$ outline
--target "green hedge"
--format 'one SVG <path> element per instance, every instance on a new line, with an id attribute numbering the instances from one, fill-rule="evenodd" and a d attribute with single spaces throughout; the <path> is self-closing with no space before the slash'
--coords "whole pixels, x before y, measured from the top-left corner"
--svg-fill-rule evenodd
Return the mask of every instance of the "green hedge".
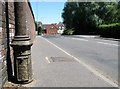
<path id="1" fill-rule="evenodd" d="M 98 29 L 99 27 L 99 32 L 100 36 L 105 37 L 118 38 L 116 39 L 120 38 L 120 23 L 114 23 L 112 24 L 107 24 L 99 25 Z"/>
<path id="2" fill-rule="evenodd" d="M 65 29 L 62 35 L 72 35 L 74 31 L 74 29 Z"/>

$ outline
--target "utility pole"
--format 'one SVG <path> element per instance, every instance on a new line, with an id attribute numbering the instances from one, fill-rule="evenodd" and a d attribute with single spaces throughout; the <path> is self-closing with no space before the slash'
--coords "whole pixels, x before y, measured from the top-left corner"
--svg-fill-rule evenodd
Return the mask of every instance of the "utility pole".
<path id="1" fill-rule="evenodd" d="M 14 2 L 15 18 L 15 36 L 11 44 L 12 48 L 13 46 L 14 56 L 14 72 L 15 82 L 19 84 L 23 84 L 31 82 L 33 80 L 32 78 L 32 74 L 31 59 L 31 49 L 32 43 L 28 35 L 26 35 L 27 30 L 26 25 L 26 21 L 27 23 L 26 18 L 27 14 L 26 11 L 27 13 L 26 7 L 28 3 L 27 0 L 21 0 L 24 2 L 20 2 L 19 0 L 16 0 L 16 2 Z"/>

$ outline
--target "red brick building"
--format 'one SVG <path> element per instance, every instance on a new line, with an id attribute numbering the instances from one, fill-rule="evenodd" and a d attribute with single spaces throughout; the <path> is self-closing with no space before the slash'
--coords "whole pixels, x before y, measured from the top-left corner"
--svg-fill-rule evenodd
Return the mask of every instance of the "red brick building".
<path id="1" fill-rule="evenodd" d="M 64 25 L 62 24 L 43 24 L 42 27 L 42 34 L 45 35 L 55 36 L 56 35 L 61 35 L 63 33 L 64 29 Z"/>

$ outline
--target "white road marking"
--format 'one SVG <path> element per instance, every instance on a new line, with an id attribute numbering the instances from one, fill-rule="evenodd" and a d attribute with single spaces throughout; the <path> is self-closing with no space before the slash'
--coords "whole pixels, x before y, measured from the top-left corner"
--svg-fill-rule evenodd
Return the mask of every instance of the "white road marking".
<path id="1" fill-rule="evenodd" d="M 88 41 L 89 40 L 77 38 L 72 38 L 72 39 L 84 41 Z"/>
<path id="2" fill-rule="evenodd" d="M 94 36 L 90 35 L 92 36 L 84 35 L 79 35 L 75 37 L 79 37 L 90 38 L 94 38 L 99 36 Z"/>
<path id="3" fill-rule="evenodd" d="M 101 39 L 94 39 L 97 41 L 101 41 L 108 42 L 117 43 L 118 41 L 109 40 Z"/>
<path id="4" fill-rule="evenodd" d="M 45 57 L 45 59 L 46 59 L 49 64 L 50 62 L 49 60 L 48 57 Z"/>
<path id="5" fill-rule="evenodd" d="M 114 87 L 118 87 L 118 84 L 115 83 L 111 80 L 100 73 L 93 68 L 89 65 L 85 63 L 79 59 L 70 54 L 64 50 L 53 43 L 46 39 L 42 37 L 41 38 L 45 40 L 46 40 L 46 41 L 54 46 L 66 54 L 73 58 L 81 64 L 90 71 L 97 76 L 101 78 L 108 83 Z"/>
<path id="6" fill-rule="evenodd" d="M 120 45 L 108 43 L 102 42 L 96 42 L 98 43 L 108 45 L 114 46 L 118 46 Z"/>

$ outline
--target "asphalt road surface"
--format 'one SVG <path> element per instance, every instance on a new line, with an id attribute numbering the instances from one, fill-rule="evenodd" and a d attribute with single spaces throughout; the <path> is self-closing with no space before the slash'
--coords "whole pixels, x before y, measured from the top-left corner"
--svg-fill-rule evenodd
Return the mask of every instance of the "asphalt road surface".
<path id="1" fill-rule="evenodd" d="M 104 76 L 117 84 L 118 82 L 118 50 L 119 44 L 118 46 L 118 41 L 108 40 L 97 38 L 86 36 L 43 36 L 44 40 L 45 39 L 62 51 L 71 56 L 76 58 L 78 62 L 79 60 L 93 68 L 93 69 L 97 71 Z"/>

